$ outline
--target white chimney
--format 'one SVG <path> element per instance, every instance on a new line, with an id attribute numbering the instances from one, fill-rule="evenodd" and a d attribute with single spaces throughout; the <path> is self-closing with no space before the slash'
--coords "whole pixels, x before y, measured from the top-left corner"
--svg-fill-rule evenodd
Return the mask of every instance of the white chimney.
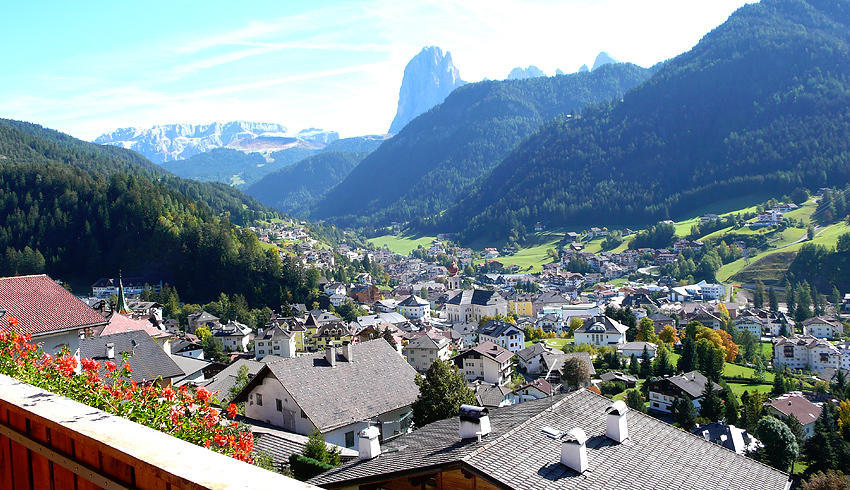
<path id="1" fill-rule="evenodd" d="M 256 338 L 262 338 L 264 330 L 263 328 L 258 328 L 258 330 Z"/>
<path id="2" fill-rule="evenodd" d="M 607 414 L 606 427 L 606 437 L 618 443 L 623 443 L 629 436 L 626 413 L 629 411 L 624 401 L 618 400 L 611 405 L 605 410 Z"/>
<path id="3" fill-rule="evenodd" d="M 370 460 L 381 454 L 379 439 L 380 430 L 375 426 L 371 426 L 364 429 L 359 432 L 359 442 L 358 446 L 359 458 L 361 460 Z"/>
<path id="4" fill-rule="evenodd" d="M 561 438 L 562 443 L 560 461 L 561 463 L 579 473 L 582 473 L 587 470 L 588 464 L 586 444 L 587 438 L 586 433 L 580 428 L 577 427 L 572 429 Z"/>
<path id="5" fill-rule="evenodd" d="M 344 359 L 348 362 L 353 362 L 352 353 L 352 344 L 350 342 L 344 343 L 341 348 L 341 354 Z"/>
<path id="6" fill-rule="evenodd" d="M 107 343 L 106 346 L 106 357 L 109 359 L 113 359 L 115 358 L 115 354 L 114 343 Z"/>
<path id="7" fill-rule="evenodd" d="M 327 346 L 325 353 L 325 358 L 328 363 L 331 367 L 335 367 L 336 363 L 336 348 L 332 346 Z"/>
<path id="8" fill-rule="evenodd" d="M 460 425 L 459 434 L 461 439 L 480 438 L 490 433 L 491 429 L 488 412 L 490 411 L 486 408 L 469 405 L 460 405 L 459 411 Z"/>

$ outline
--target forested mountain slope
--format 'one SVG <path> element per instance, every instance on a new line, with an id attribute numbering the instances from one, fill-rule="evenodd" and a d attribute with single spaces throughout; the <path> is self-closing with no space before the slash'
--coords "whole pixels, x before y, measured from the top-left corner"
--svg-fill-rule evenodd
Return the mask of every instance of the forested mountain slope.
<path id="1" fill-rule="evenodd" d="M 580 118 L 551 123 L 517 148 L 486 177 L 478 182 L 470 196 L 436 219 L 434 229 L 462 231 L 461 238 L 522 238 L 535 222 L 542 221 L 549 226 L 565 226 L 648 223 L 658 219 L 681 216 L 708 203 L 728 197 L 769 192 L 780 195 L 800 186 L 840 185 L 850 180 L 850 0 L 764 0 L 741 8 L 723 24 L 708 34 L 690 51 L 663 64 L 650 80 L 625 95 L 622 103 L 604 104 L 586 110 Z"/>
<path id="2" fill-rule="evenodd" d="M 414 119 L 395 136 L 385 142 L 354 169 L 347 178 L 325 195 L 314 208 L 311 217 L 328 219 L 339 224 L 375 226 L 397 220 L 401 221 L 420 218 L 445 209 L 455 201 L 475 179 L 490 170 L 516 145 L 539 128 L 541 124 L 561 114 L 575 113 L 587 104 L 616 99 L 649 76 L 649 70 L 630 64 L 607 65 L 593 72 L 512 81 L 488 81 L 462 86 L 450 94 L 443 103 Z"/>
<path id="3" fill-rule="evenodd" d="M 112 146 L 93 144 L 35 124 L 5 119 L 0 119 L 0 163 L 64 163 L 93 174 L 109 175 L 120 172 L 140 176 L 160 182 L 167 188 L 179 192 L 190 199 L 204 203 L 216 214 L 225 215 L 234 223 L 243 224 L 255 219 L 269 216 L 271 211 L 252 198 L 235 189 L 221 183 L 203 183 L 174 176 L 135 152 Z"/>
<path id="4" fill-rule="evenodd" d="M 264 250 L 256 236 L 237 229 L 226 218 L 228 208 L 252 202 L 235 190 L 183 180 L 168 174 L 134 153 L 116 148 L 92 145 L 34 125 L 4 121 L 0 125 L 0 276 L 44 272 L 79 285 L 87 285 L 102 276 L 112 276 L 122 269 L 126 275 L 144 276 L 152 281 L 163 280 L 177 287 L 182 299 L 189 302 L 210 301 L 221 292 L 242 294 L 251 305 L 276 305 L 284 301 L 308 301 L 316 284 L 298 265 L 282 260 L 276 250 Z M 256 209 L 241 212 L 242 217 L 264 212 Z"/>
<path id="5" fill-rule="evenodd" d="M 244 190 L 264 204 L 296 216 L 305 216 L 313 202 L 346 177 L 368 154 L 342 151 L 328 151 L 307 158 L 295 164 L 268 175 Z"/>

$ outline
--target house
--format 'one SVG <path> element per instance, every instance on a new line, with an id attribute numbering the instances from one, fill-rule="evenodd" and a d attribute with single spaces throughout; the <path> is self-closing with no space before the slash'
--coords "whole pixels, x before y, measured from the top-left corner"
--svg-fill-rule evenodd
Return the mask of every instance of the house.
<path id="1" fill-rule="evenodd" d="M 7 332 L 11 330 L 23 335 L 31 335 L 33 344 L 39 344 L 43 351 L 50 354 L 55 354 L 67 347 L 72 353 L 78 349 L 81 336 L 91 336 L 97 328 L 105 326 L 108 321 L 49 277 L 43 274 L 0 278 L 0 331 Z"/>
<path id="2" fill-rule="evenodd" d="M 512 391 L 509 395 L 510 404 L 516 404 L 553 396 L 557 390 L 549 382 L 541 378 L 539 378 L 524 384 Z"/>
<path id="3" fill-rule="evenodd" d="M 817 372 L 821 372 L 827 369 L 839 369 L 841 362 L 841 353 L 837 347 L 826 340 L 804 335 L 790 338 L 780 336 L 773 339 L 773 365 L 778 368 L 785 367 L 792 369 L 810 369 Z"/>
<path id="4" fill-rule="evenodd" d="M 172 380 L 184 377 L 184 373 L 167 352 L 144 331 L 136 330 L 95 337 L 80 339 L 79 349 L 81 358 L 87 358 L 104 362 L 110 361 L 118 364 L 122 363 L 124 354 L 128 356 L 126 360 L 132 370 L 130 374 L 131 380 L 140 383 L 155 383 L 161 386 L 172 386 Z"/>
<path id="5" fill-rule="evenodd" d="M 358 284 L 353 286 L 350 292 L 350 296 L 357 302 L 364 304 L 371 304 L 381 299 L 381 291 L 375 286 L 371 284 Z"/>
<path id="6" fill-rule="evenodd" d="M 328 489 L 411 488 L 431 488 L 439 490 L 505 489 L 652 488 L 707 490 L 745 488 L 751 490 L 785 490 L 791 485 L 787 474 L 683 431 L 655 418 L 629 409 L 621 402 L 612 404 L 611 400 L 585 389 L 501 408 L 461 407 L 457 417 L 441 420 L 361 454 L 358 460 L 342 464 L 313 478 L 307 482 Z M 700 462 L 699 471 L 691 470 L 695 462 Z"/>
<path id="7" fill-rule="evenodd" d="M 629 328 L 619 322 L 604 315 L 598 315 L 585 320 L 581 327 L 577 328 L 574 333 L 575 341 L 576 344 L 588 344 L 599 346 L 622 344 L 626 342 L 626 332 Z"/>
<path id="8" fill-rule="evenodd" d="M 316 349 L 321 351 L 330 346 L 339 347 L 346 343 L 351 343 L 355 334 L 354 329 L 348 323 L 341 321 L 323 324 L 319 326 L 312 338 L 312 342 Z"/>
<path id="9" fill-rule="evenodd" d="M 554 348 L 550 347 L 543 341 L 538 341 L 516 353 L 519 371 L 532 375 L 540 374 L 543 364 L 543 354 L 556 352 Z"/>
<path id="10" fill-rule="evenodd" d="M 481 380 L 487 383 L 502 385 L 510 381 L 512 374 L 512 359 L 513 355 L 510 351 L 491 342 L 484 342 L 464 351 L 451 359 L 469 381 Z"/>
<path id="11" fill-rule="evenodd" d="M 220 319 L 217 317 L 203 310 L 200 310 L 196 312 L 188 315 L 187 318 L 188 325 L 187 332 L 194 334 L 198 327 L 205 327 L 211 331 L 220 325 Z"/>
<path id="12" fill-rule="evenodd" d="M 381 299 L 375 302 L 373 306 L 374 310 L 379 313 L 388 313 L 397 311 L 398 304 L 396 300 L 391 298 L 389 299 Z"/>
<path id="13" fill-rule="evenodd" d="M 729 425 L 718 422 L 713 422 L 708 424 L 698 425 L 693 428 L 691 432 L 707 441 L 724 447 L 740 455 L 744 455 L 762 447 L 761 443 L 744 429 L 739 428 L 733 425 Z"/>
<path id="14" fill-rule="evenodd" d="M 528 317 L 533 316 L 533 303 L 530 296 L 516 293 L 513 293 L 507 296 L 508 304 L 508 311 L 520 317 Z"/>
<path id="15" fill-rule="evenodd" d="M 627 388 L 633 388 L 637 386 L 638 379 L 635 377 L 624 373 L 619 371 L 609 371 L 600 375 L 600 380 L 603 382 L 620 382 L 624 384 Z"/>
<path id="16" fill-rule="evenodd" d="M 665 413 L 672 413 L 673 404 L 680 399 L 687 399 L 692 401 L 694 406 L 698 411 L 707 382 L 712 384 L 712 388 L 716 391 L 722 390 L 721 386 L 708 380 L 704 375 L 697 371 L 692 371 L 683 374 L 654 379 L 650 381 L 648 388 L 650 405 L 649 410 Z"/>
<path id="17" fill-rule="evenodd" d="M 204 355 L 203 346 L 196 340 L 198 339 L 191 340 L 187 337 L 182 337 L 180 338 L 172 339 L 171 344 L 171 353 L 174 355 L 189 357 L 197 359 L 204 359 Z"/>
<path id="18" fill-rule="evenodd" d="M 274 361 L 266 364 L 235 398 L 233 403 L 245 403 L 245 416 L 297 434 L 310 435 L 317 429 L 327 442 L 349 448 L 358 448 L 357 433 L 371 426 L 377 428 L 379 439 L 385 439 L 409 431 L 411 422 L 411 405 L 417 398 L 419 390 L 415 382 L 416 371 L 382 338 L 358 344 L 347 344 L 340 349 L 329 347 L 325 352 Z"/>
<path id="19" fill-rule="evenodd" d="M 844 313 L 850 313 L 850 293 L 845 293 L 845 294 L 842 301 L 841 310 Z"/>
<path id="20" fill-rule="evenodd" d="M 91 286 L 92 290 L 92 295 L 98 298 L 108 298 L 113 295 L 118 295 L 119 287 L 123 287 L 124 291 L 126 295 L 138 296 L 142 293 L 146 285 L 145 279 L 141 277 L 120 277 L 118 278 L 100 278 Z M 161 292 L 162 283 L 160 282 L 149 286 L 153 292 Z"/>
<path id="21" fill-rule="evenodd" d="M 295 335 L 277 324 L 271 328 L 258 330 L 254 343 L 255 359 L 260 360 L 269 355 L 274 355 L 287 358 L 294 357 L 297 349 Z"/>
<path id="22" fill-rule="evenodd" d="M 478 322 L 484 317 L 507 316 L 507 302 L 498 292 L 478 289 L 460 291 L 446 301 L 445 305 L 448 321 L 452 323 L 459 323 Z"/>
<path id="23" fill-rule="evenodd" d="M 221 325 L 213 331 L 214 337 L 222 342 L 225 351 L 234 352 L 248 352 L 248 345 L 252 339 L 252 331 L 247 325 L 231 320 L 227 324 Z"/>
<path id="24" fill-rule="evenodd" d="M 799 392 L 791 392 L 770 400 L 764 403 L 764 407 L 769 414 L 776 416 L 781 419 L 784 417 L 793 417 L 797 419 L 803 428 L 804 437 L 809 439 L 814 433 L 814 426 L 816 421 L 820 416 L 822 412 L 822 406 L 812 402 L 807 399 Z"/>
<path id="25" fill-rule="evenodd" d="M 470 388 L 473 392 L 475 396 L 477 405 L 482 407 L 493 408 L 503 407 L 512 404 L 511 389 L 505 386 L 499 385 L 495 385 L 484 383 L 479 380 L 471 384 Z"/>
<path id="26" fill-rule="evenodd" d="M 345 296 L 347 290 L 345 285 L 339 282 L 328 282 L 324 287 L 324 293 L 328 296 L 340 295 Z"/>
<path id="27" fill-rule="evenodd" d="M 191 385 L 200 386 L 206 383 L 208 374 L 210 375 L 222 367 L 210 361 L 185 356 L 175 355 L 171 355 L 171 358 L 184 374 L 171 379 L 174 386 Z"/>
<path id="28" fill-rule="evenodd" d="M 471 346 L 479 343 L 478 334 L 478 327 L 477 323 L 473 323 L 457 323 L 451 325 L 451 334 L 454 341 L 464 346 Z"/>
<path id="29" fill-rule="evenodd" d="M 513 353 L 517 353 L 524 348 L 525 338 L 524 332 L 515 325 L 501 320 L 487 320 L 478 330 L 478 336 L 479 342 L 491 342 L 501 346 L 507 349 Z"/>
<path id="30" fill-rule="evenodd" d="M 676 323 L 675 319 L 669 316 L 659 313 L 654 313 L 647 316 L 654 324 L 656 334 L 660 334 L 664 327 L 664 326 L 669 325 L 675 328 L 676 327 Z"/>
<path id="31" fill-rule="evenodd" d="M 254 451 L 270 458 L 276 469 L 290 467 L 289 458 L 291 454 L 303 454 L 310 437 L 261 426 L 250 426 L 251 431 L 254 437 Z M 341 463 L 357 459 L 357 451 L 332 444 L 326 444 L 328 450 L 339 452 Z"/>
<path id="32" fill-rule="evenodd" d="M 844 370 L 850 371 L 850 342 L 843 342 L 835 345 L 838 349 L 841 355 L 840 368 Z"/>
<path id="33" fill-rule="evenodd" d="M 266 356 L 263 362 L 242 358 L 238 359 L 219 372 L 207 378 L 203 386 L 226 406 L 236 393 L 232 392 L 238 381 L 240 371 L 244 372 L 249 380 L 255 376 L 266 363 L 265 360 L 280 360 L 275 356 Z M 237 389 L 241 389 L 240 385 Z"/>
<path id="34" fill-rule="evenodd" d="M 687 321 L 696 321 L 707 327 L 717 330 L 722 328 L 725 323 L 724 319 L 707 308 L 701 307 L 695 310 L 689 315 L 685 316 Z"/>
<path id="35" fill-rule="evenodd" d="M 672 288 L 668 297 L 672 301 L 689 302 L 697 300 L 720 300 L 725 294 L 725 286 L 721 284 L 709 283 L 703 280 L 696 284 L 677 287 Z"/>
<path id="36" fill-rule="evenodd" d="M 832 318 L 821 316 L 817 316 L 806 320 L 802 322 L 803 332 L 804 335 L 810 335 L 817 338 L 832 340 L 840 338 L 843 334 L 843 326 L 841 322 Z"/>
<path id="37" fill-rule="evenodd" d="M 629 358 L 633 355 L 639 358 L 641 357 L 645 347 L 651 359 L 656 357 L 657 351 L 657 346 L 655 343 L 638 341 L 633 342 L 627 342 L 622 344 L 618 344 L 617 347 L 618 354 L 624 357 Z"/>
<path id="38" fill-rule="evenodd" d="M 557 309 L 565 305 L 571 304 L 571 301 L 561 293 L 557 291 L 547 291 L 539 294 L 533 301 L 533 312 L 535 316 L 540 315 L 544 310 Z"/>
<path id="39" fill-rule="evenodd" d="M 406 319 L 413 319 L 430 318 L 430 302 L 415 295 L 410 295 L 406 298 L 398 303 L 398 310 Z"/>
<path id="40" fill-rule="evenodd" d="M 444 337 L 433 338 L 427 334 L 422 335 L 411 341 L 404 347 L 403 352 L 408 362 L 413 368 L 419 372 L 426 372 L 437 359 L 447 361 L 450 357 L 450 341 Z"/>
<path id="41" fill-rule="evenodd" d="M 739 331 L 744 331 L 748 332 L 756 339 L 760 339 L 764 332 L 765 326 L 765 320 L 755 315 L 742 315 L 735 319 L 735 324 Z"/>

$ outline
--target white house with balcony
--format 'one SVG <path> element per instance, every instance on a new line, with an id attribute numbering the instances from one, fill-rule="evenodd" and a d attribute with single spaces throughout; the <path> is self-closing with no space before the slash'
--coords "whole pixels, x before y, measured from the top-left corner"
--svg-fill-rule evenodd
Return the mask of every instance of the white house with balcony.
<path id="1" fill-rule="evenodd" d="M 604 315 L 599 315 L 585 320 L 582 326 L 575 330 L 575 344 L 588 344 L 596 346 L 605 346 L 623 344 L 626 342 L 626 333 L 628 327 L 619 322 Z"/>
<path id="2" fill-rule="evenodd" d="M 802 324 L 804 335 L 810 335 L 817 338 L 833 340 L 840 338 L 843 334 L 843 325 L 840 321 L 830 318 L 822 316 L 806 319 Z"/>
<path id="3" fill-rule="evenodd" d="M 497 385 L 503 385 L 511 381 L 512 371 L 512 363 L 513 353 L 491 342 L 484 342 L 459 354 L 452 359 L 462 374 L 470 381 L 478 380 Z"/>
<path id="4" fill-rule="evenodd" d="M 807 335 L 789 338 L 780 336 L 773 340 L 774 351 L 773 358 L 773 366 L 780 368 L 785 367 L 798 370 L 809 369 L 820 373 L 827 369 L 838 369 L 841 364 L 841 352 L 836 346 L 826 340 Z"/>
<path id="5" fill-rule="evenodd" d="M 515 325 L 504 321 L 496 320 L 489 320 L 478 329 L 478 334 L 479 342 L 490 342 L 499 345 L 515 354 L 524 349 L 525 339 L 524 331 Z"/>

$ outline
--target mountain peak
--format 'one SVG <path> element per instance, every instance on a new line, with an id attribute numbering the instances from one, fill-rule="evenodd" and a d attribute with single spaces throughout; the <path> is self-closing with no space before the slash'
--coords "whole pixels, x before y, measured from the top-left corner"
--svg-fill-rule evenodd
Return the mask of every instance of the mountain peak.
<path id="1" fill-rule="evenodd" d="M 446 97 L 456 88 L 467 83 L 460 79 L 459 71 L 453 64 L 450 52 L 443 53 L 442 48 L 435 46 L 426 46 L 409 61 L 405 68 L 402 83 L 400 90 L 397 112 L 389 129 L 389 133 L 397 133 L 409 122 L 419 115 L 444 101 Z"/>
<path id="2" fill-rule="evenodd" d="M 619 61 L 614 58 L 604 51 L 601 51 L 597 56 L 593 65 L 592 70 L 595 70 L 600 67 L 607 64 L 618 63 Z"/>
<path id="3" fill-rule="evenodd" d="M 511 70 L 507 77 L 508 80 L 513 80 L 533 78 L 545 76 L 544 72 L 539 68 L 533 65 L 531 65 L 526 68 L 518 67 Z"/>

